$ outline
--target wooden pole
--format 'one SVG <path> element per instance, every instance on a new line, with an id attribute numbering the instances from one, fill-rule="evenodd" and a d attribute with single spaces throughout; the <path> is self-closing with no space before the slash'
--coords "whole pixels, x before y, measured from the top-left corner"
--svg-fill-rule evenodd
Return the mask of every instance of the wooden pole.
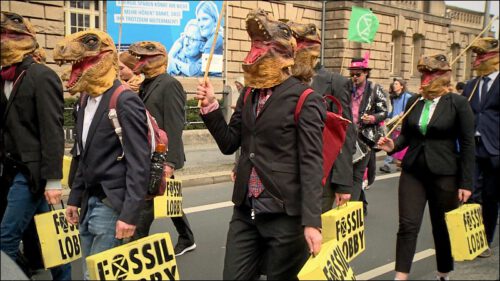
<path id="1" fill-rule="evenodd" d="M 204 83 L 208 82 L 208 77 L 210 66 L 217 41 L 219 29 L 221 24 L 223 13 L 224 15 L 225 8 L 225 4 L 223 1 L 221 12 L 220 12 L 213 40 L 209 56 L 207 62 L 205 70 L 204 79 Z M 198 106 L 200 109 L 201 105 L 201 100 L 199 100 L 198 102 Z"/>
<path id="2" fill-rule="evenodd" d="M 120 19 L 119 26 L 118 46 L 118 53 L 120 52 L 121 48 L 122 29 L 123 18 L 124 8 L 124 0 L 122 0 L 121 5 Z"/>
<path id="3" fill-rule="evenodd" d="M 493 23 L 498 17 L 499 16 L 496 16 L 492 18 L 492 19 L 489 23 L 474 39 L 450 64 L 450 68 L 472 45 L 475 41 L 479 39 L 484 32 L 490 28 Z M 404 119 L 411 111 L 417 103 L 419 100 L 418 98 L 396 123 L 392 129 L 385 135 L 386 138 L 390 136 L 393 131 L 399 126 Z M 472 96 L 477 86 L 477 82 L 476 84 L 469 100 Z"/>
<path id="4" fill-rule="evenodd" d="M 482 37 L 480 36 L 489 29 L 493 23 L 498 17 L 499 16 L 494 16 L 496 17 L 493 17 L 486 27 L 482 30 L 466 48 L 450 63 L 450 67 L 469 49 L 475 41 Z"/>

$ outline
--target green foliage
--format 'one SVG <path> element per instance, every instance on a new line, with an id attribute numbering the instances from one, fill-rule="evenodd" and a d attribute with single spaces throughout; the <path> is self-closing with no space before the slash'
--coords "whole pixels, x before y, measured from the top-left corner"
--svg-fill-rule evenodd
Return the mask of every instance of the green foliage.
<path id="1" fill-rule="evenodd" d="M 71 128 L 75 126 L 75 121 L 73 117 L 73 107 L 77 101 L 77 99 L 72 97 L 68 98 L 65 98 L 64 101 L 64 109 L 65 107 L 64 114 L 64 127 L 68 127 Z"/>

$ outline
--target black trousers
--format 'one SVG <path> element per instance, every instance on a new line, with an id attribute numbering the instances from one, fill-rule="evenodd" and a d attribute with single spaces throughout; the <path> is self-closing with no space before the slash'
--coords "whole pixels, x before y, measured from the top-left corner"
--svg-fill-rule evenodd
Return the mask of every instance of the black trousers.
<path id="1" fill-rule="evenodd" d="M 264 266 L 268 280 L 297 280 L 297 275 L 300 270 L 307 260 L 309 255 L 308 247 L 304 237 L 304 230 L 299 216 L 294 217 L 284 214 L 262 214 L 256 215 L 254 220 L 251 219 L 250 213 L 250 209 L 244 206 L 237 207 L 235 206 L 233 210 L 233 215 L 231 220 L 227 237 L 223 276 L 223 280 L 251 280 L 260 275 Z"/>
<path id="2" fill-rule="evenodd" d="M 458 207 L 459 206 L 458 195 L 458 182 L 456 176 L 450 176 L 436 175 L 427 169 L 425 162 L 416 161 L 422 163 L 410 171 L 404 169 L 401 174 L 399 185 L 399 229 L 397 234 L 396 257 L 396 271 L 400 272 L 409 273 L 411 268 L 413 258 L 415 253 L 418 235 L 421 225 L 425 208 L 427 201 L 429 204 L 429 210 L 436 252 L 437 270 L 444 273 L 452 271 L 454 266 L 451 250 L 449 235 L 445 221 L 445 213 Z"/>
<path id="3" fill-rule="evenodd" d="M 497 223 L 499 206 L 499 187 L 500 183 L 499 176 L 499 167 L 500 157 L 491 155 L 487 152 L 482 143 L 480 138 L 476 138 L 476 164 L 474 193 L 480 196 L 481 200 L 483 220 L 488 243 L 491 245 L 493 241 Z"/>
<path id="4" fill-rule="evenodd" d="M 366 169 L 371 157 L 371 150 L 364 158 L 353 164 L 353 186 L 351 194 L 351 201 L 363 201 L 364 209 L 366 210 L 368 203 L 366 199 L 365 193 L 362 189 L 363 178 L 365 170 Z"/>
<path id="5" fill-rule="evenodd" d="M 147 200 L 145 204 L 143 209 L 141 210 L 140 217 L 137 223 L 135 232 L 132 240 L 136 240 L 145 237 L 149 235 L 150 228 L 154 220 L 154 207 L 153 200 Z M 195 242 L 193 233 L 190 227 L 189 222 L 184 212 L 182 212 L 182 217 L 172 217 L 171 219 L 178 233 L 178 243 L 182 243 L 190 245 Z"/>

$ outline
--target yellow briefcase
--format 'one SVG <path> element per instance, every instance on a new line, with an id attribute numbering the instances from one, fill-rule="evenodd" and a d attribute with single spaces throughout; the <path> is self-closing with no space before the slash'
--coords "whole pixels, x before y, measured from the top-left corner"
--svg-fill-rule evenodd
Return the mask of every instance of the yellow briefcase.
<path id="1" fill-rule="evenodd" d="M 298 276 L 299 280 L 356 280 L 352 269 L 349 265 L 342 252 L 339 247 L 339 244 L 337 240 L 331 240 L 322 245 L 320 253 L 315 257 L 310 257 L 299 273 Z"/>
<path id="2" fill-rule="evenodd" d="M 167 184 L 165 192 L 162 196 L 156 196 L 154 199 L 154 218 L 177 217 L 182 217 L 182 181 L 180 180 L 168 179 L 166 182 Z"/>
<path id="3" fill-rule="evenodd" d="M 179 273 L 177 267 L 174 251 L 169 233 L 158 233 L 108 250 L 88 257 L 86 259 L 87 266 L 91 280 L 179 280 Z"/>
<path id="4" fill-rule="evenodd" d="M 68 223 L 65 216 L 65 209 L 54 210 L 52 206 L 52 211 L 46 213 L 35 215 L 34 219 L 40 242 L 43 261 L 45 269 L 50 268 L 71 262 L 80 258 L 81 256 L 81 248 L 78 225 L 73 225 Z"/>
<path id="5" fill-rule="evenodd" d="M 338 240 L 340 248 L 344 254 L 348 262 L 352 261 L 357 256 L 365 250 L 365 240 L 363 206 L 363 202 L 348 202 L 344 205 L 333 209 L 323 214 L 322 215 L 322 229 L 323 241 L 324 243 L 334 239 Z"/>
<path id="6" fill-rule="evenodd" d="M 445 214 L 445 218 L 450 238 L 451 247 L 453 256 L 456 261 L 472 260 L 487 249 L 488 245 L 482 217 L 481 208 L 479 204 L 466 204 Z"/>

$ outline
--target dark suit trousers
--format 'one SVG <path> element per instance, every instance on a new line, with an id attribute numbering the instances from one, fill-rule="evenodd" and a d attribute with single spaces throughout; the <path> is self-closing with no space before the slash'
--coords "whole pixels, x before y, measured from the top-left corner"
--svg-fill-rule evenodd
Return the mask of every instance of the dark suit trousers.
<path id="1" fill-rule="evenodd" d="M 244 206 L 240 207 L 235 206 L 227 235 L 226 251 L 224 265 L 223 280 L 253 280 L 262 272 L 261 268 L 262 264 L 266 269 L 267 276 L 268 280 L 297 280 L 297 274 L 305 263 L 308 258 L 308 247 L 304 237 L 304 230 L 299 216 L 294 217 L 283 214 L 263 214 L 257 215 L 253 221 L 250 215 L 250 209 Z"/>
<path id="2" fill-rule="evenodd" d="M 349 201 L 360 201 L 364 202 L 364 208 L 366 211 L 366 208 L 368 204 L 366 198 L 365 193 L 362 189 L 363 176 L 369 162 L 371 155 L 371 150 L 364 158 L 353 164 L 353 186 L 351 196 L 351 200 Z"/>
<path id="3" fill-rule="evenodd" d="M 333 173 L 331 172 L 327 179 L 327 184 L 323 187 L 322 204 L 322 213 L 324 213 L 332 209 L 335 201 L 335 193 L 340 189 L 345 190 L 349 187 L 348 186 L 336 183 L 331 182 L 332 175 Z"/>
<path id="4" fill-rule="evenodd" d="M 427 167 L 423 160 L 424 156 L 420 156 L 417 164 L 411 171 L 405 170 L 401 173 L 399 185 L 399 229 L 397 234 L 396 257 L 396 271 L 400 272 L 409 273 L 416 248 L 418 234 L 420 229 L 426 204 L 428 202 L 436 253 L 437 268 L 439 272 L 447 273 L 453 270 L 453 259 L 451 253 L 450 239 L 445 221 L 445 212 L 451 211 L 459 206 L 458 195 L 458 181 L 456 176 L 450 176 L 434 175 Z"/>
<path id="5" fill-rule="evenodd" d="M 476 164 L 475 183 L 481 183 L 475 186 L 474 190 L 479 193 L 481 199 L 482 211 L 484 225 L 487 238 L 489 245 L 493 242 L 497 222 L 499 205 L 499 187 L 500 183 L 499 176 L 499 156 L 491 156 L 486 150 L 479 138 L 476 142 Z"/>

